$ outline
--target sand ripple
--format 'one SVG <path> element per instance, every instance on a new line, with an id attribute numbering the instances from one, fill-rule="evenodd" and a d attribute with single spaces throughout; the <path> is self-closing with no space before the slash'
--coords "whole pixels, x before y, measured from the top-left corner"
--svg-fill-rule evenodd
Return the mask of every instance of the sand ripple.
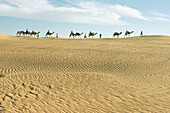
<path id="1" fill-rule="evenodd" d="M 126 39 L 111 39 L 89 40 L 43 39 L 39 39 L 19 38 L 0 35 L 0 74 L 5 75 L 0 78 L 0 112 L 39 112 L 43 113 L 54 112 L 84 112 L 88 113 L 93 112 L 100 113 L 135 112 L 170 112 L 170 70 L 170 38 L 165 36 L 158 36 L 138 37 Z"/>

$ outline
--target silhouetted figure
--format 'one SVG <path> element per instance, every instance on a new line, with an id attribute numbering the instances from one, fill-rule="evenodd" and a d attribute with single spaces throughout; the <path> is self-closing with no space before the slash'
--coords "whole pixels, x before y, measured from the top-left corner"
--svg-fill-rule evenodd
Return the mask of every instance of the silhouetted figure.
<path id="1" fill-rule="evenodd" d="M 88 38 L 87 37 L 85 32 L 84 38 Z"/>
<path id="2" fill-rule="evenodd" d="M 101 39 L 102 35 L 101 32 L 99 36 Z"/>
<path id="3" fill-rule="evenodd" d="M 49 34 L 50 32 L 50 30 L 48 30 L 46 34 Z"/>
<path id="4" fill-rule="evenodd" d="M 38 39 L 39 37 L 39 33 L 41 32 L 38 32 L 37 37 Z"/>
<path id="5" fill-rule="evenodd" d="M 58 38 L 58 32 L 56 35 L 56 38 Z"/>
<path id="6" fill-rule="evenodd" d="M 28 29 L 26 29 L 26 32 L 28 32 Z"/>
<path id="7" fill-rule="evenodd" d="M 27 29 L 25 33 L 26 36 L 30 36 L 31 34 L 31 32 Z"/>
<path id="8" fill-rule="evenodd" d="M 74 40 L 75 34 L 72 30 L 69 36 L 71 39 L 72 35 Z"/>
<path id="9" fill-rule="evenodd" d="M 141 31 L 140 36 L 143 36 L 143 31 Z"/>

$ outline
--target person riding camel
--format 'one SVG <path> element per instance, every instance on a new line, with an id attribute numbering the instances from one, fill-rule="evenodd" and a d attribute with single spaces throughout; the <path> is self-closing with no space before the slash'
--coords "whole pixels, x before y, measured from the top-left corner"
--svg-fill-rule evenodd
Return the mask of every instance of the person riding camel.
<path id="1" fill-rule="evenodd" d="M 51 33 L 50 32 L 50 30 L 48 30 L 47 34 Z"/>

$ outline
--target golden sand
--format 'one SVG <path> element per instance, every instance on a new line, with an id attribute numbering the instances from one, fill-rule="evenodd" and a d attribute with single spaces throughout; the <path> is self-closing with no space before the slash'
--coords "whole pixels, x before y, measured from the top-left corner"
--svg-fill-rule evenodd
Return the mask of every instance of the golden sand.
<path id="1" fill-rule="evenodd" d="M 137 37 L 122 39 L 67 39 L 43 38 L 41 39 L 25 37 L 25 38 L 9 36 L 0 34 L 0 74 L 2 75 L 0 78 L 0 112 L 8 113 L 9 112 L 13 113 L 17 112 L 32 113 L 36 112 L 43 113 L 74 112 L 75 113 L 123 113 L 142 112 L 146 113 L 151 112 L 166 113 L 170 112 L 170 37 L 166 36 L 153 36 Z"/>

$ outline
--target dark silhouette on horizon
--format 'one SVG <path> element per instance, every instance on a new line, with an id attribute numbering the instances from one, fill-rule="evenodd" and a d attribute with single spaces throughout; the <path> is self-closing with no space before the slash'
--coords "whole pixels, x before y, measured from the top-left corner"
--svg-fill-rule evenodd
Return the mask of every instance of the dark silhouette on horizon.
<path id="1" fill-rule="evenodd" d="M 113 35 L 114 38 L 116 35 L 118 39 L 119 37 L 122 33 L 123 32 L 117 33 L 119 32 L 115 32 Z"/>
<path id="2" fill-rule="evenodd" d="M 143 31 L 141 31 L 140 35 L 142 38 L 143 34 Z"/>
<path id="3" fill-rule="evenodd" d="M 94 38 L 95 34 L 96 35 L 98 34 L 90 31 L 88 38 L 89 36 L 89 38 L 92 37 Z"/>
<path id="4" fill-rule="evenodd" d="M 45 36 L 47 37 L 49 36 L 53 37 L 51 36 L 56 32 L 50 32 L 50 31 L 49 29 Z"/>
<path id="5" fill-rule="evenodd" d="M 125 37 L 129 36 L 130 38 L 130 34 L 131 34 L 135 31 L 132 31 L 130 32 L 126 30 L 125 35 Z"/>

